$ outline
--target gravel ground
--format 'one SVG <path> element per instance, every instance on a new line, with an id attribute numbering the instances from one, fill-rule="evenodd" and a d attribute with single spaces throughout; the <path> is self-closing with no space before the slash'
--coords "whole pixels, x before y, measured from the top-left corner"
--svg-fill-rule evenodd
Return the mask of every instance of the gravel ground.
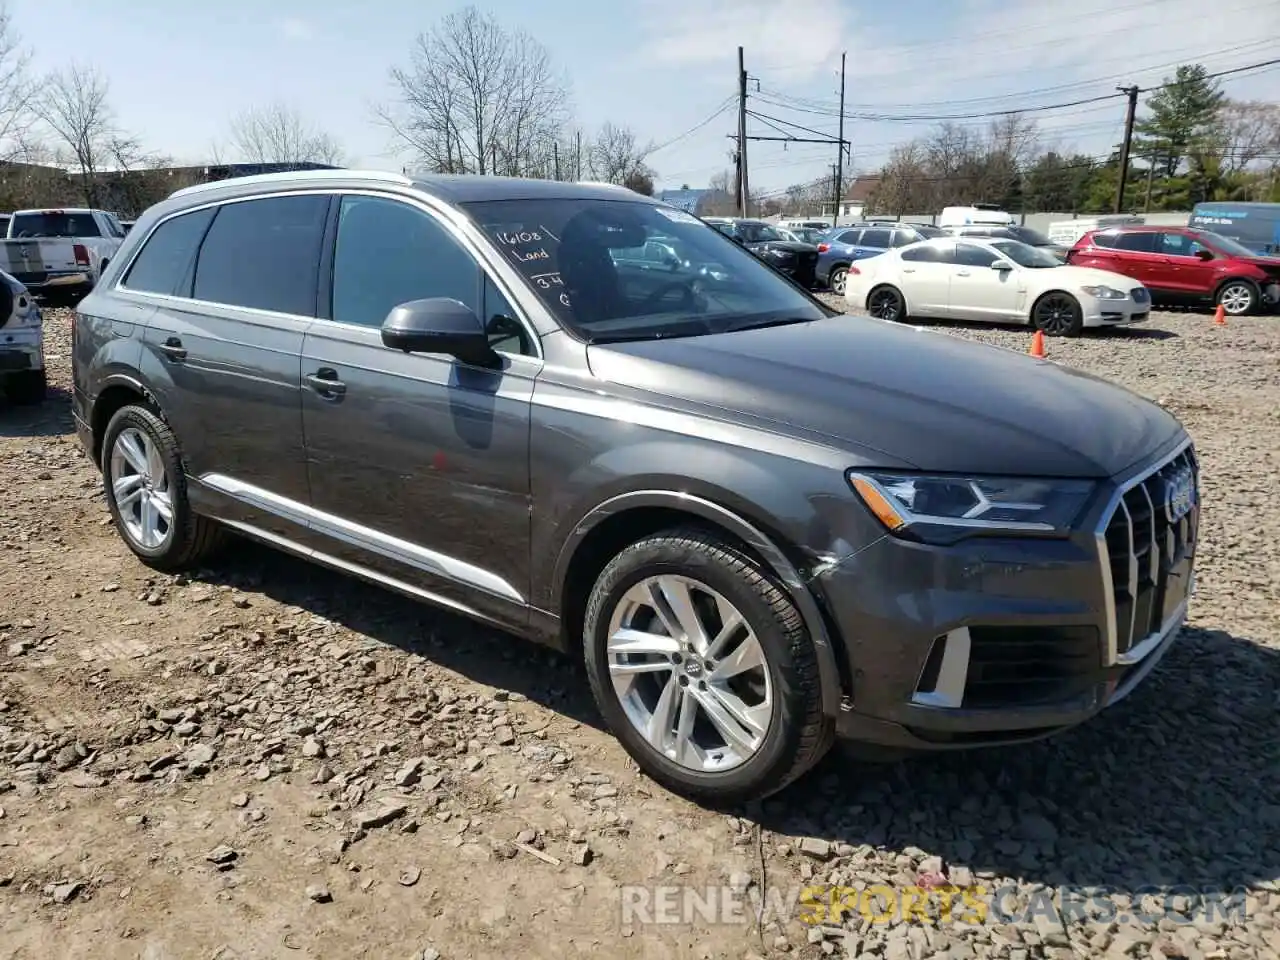
<path id="1" fill-rule="evenodd" d="M 798 786 L 737 818 L 709 812 L 670 796 L 642 777 L 599 724 L 583 683 L 560 657 L 249 544 L 194 578 L 159 577 L 132 559 L 109 525 L 97 477 L 71 435 L 68 314 L 50 310 L 46 336 L 54 391 L 40 409 L 0 409 L 0 958 L 204 958 L 757 957 L 1010 958 L 1094 956 L 1253 958 L 1280 953 L 1280 724 L 1280 319 L 1243 319 L 1217 329 L 1203 313 L 1158 313 L 1144 329 L 1049 343 L 1050 358 L 1117 380 L 1174 410 L 1196 437 L 1203 465 L 1204 535 L 1189 629 L 1145 685 L 1105 716 L 1050 741 L 1022 748 L 867 766 L 838 752 Z M 876 922 L 856 912 L 817 926 L 775 912 L 800 884 L 971 887 L 1016 892 L 982 922 Z M 746 903 L 745 915 L 672 914 L 660 925 L 623 910 L 621 886 L 725 885 Z M 1102 888 L 1088 915 L 1055 916 L 1049 897 L 1064 886 Z M 1191 894 L 1202 884 L 1249 892 L 1233 913 L 1205 914 Z M 1026 350 L 1026 331 L 935 327 L 938 331 Z M 1182 913 L 1126 923 L 1141 902 Z M 1142 900 L 1144 891 L 1181 884 L 1180 896 Z M 758 921 L 752 902 L 773 906 Z"/>

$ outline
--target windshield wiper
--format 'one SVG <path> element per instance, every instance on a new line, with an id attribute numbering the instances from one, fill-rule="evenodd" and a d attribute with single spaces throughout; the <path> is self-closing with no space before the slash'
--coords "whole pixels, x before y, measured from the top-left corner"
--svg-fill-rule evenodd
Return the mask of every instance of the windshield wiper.
<path id="1" fill-rule="evenodd" d="M 812 322 L 819 318 L 785 317 L 780 317 L 763 320 L 747 321 L 729 326 L 721 332 L 729 333 L 770 327 Z"/>

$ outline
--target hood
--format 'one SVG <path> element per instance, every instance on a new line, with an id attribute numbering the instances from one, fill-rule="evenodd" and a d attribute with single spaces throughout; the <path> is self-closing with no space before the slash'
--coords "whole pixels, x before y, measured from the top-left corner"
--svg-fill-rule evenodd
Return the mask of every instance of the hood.
<path id="1" fill-rule="evenodd" d="M 1134 288 L 1143 286 L 1142 282 L 1132 277 L 1117 272 L 1094 268 L 1065 264 L 1060 267 L 1053 268 L 1053 276 L 1065 274 L 1069 275 L 1072 281 L 1082 286 L 1089 285 L 1093 286 L 1106 285 L 1127 292 Z"/>
<path id="2" fill-rule="evenodd" d="M 812 322 L 700 337 L 590 346 L 589 361 L 597 377 L 668 398 L 672 406 L 716 408 L 722 418 L 772 422 L 780 432 L 815 432 L 877 466 L 911 465 L 924 471 L 1093 478 L 1115 475 L 1166 445 L 1183 432 L 1177 420 L 1157 405 L 1107 381 L 1053 363 L 955 337 L 863 317 L 839 316 Z"/>
<path id="3" fill-rule="evenodd" d="M 1247 258 L 1242 257 L 1234 258 L 1238 261 L 1245 262 L 1255 266 L 1261 269 L 1270 275 L 1280 277 L 1280 257 L 1272 257 L 1259 255 Z"/>

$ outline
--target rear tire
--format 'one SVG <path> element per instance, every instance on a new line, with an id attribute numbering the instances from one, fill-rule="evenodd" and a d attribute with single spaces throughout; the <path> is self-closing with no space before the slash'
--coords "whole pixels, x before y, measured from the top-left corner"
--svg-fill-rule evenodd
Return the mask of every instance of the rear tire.
<path id="1" fill-rule="evenodd" d="M 1244 316 L 1257 312 L 1262 297 L 1257 286 L 1250 281 L 1241 279 L 1229 280 L 1220 287 L 1215 297 L 1215 302 L 1223 307 L 1226 314 L 1232 316 Z"/>
<path id="2" fill-rule="evenodd" d="M 844 296 L 845 292 L 848 268 L 844 266 L 840 266 L 833 269 L 829 276 L 829 284 L 832 294 L 839 296 Z"/>
<path id="3" fill-rule="evenodd" d="M 146 565 L 164 572 L 178 572 L 198 566 L 221 544 L 223 531 L 213 520 L 193 512 L 187 494 L 185 469 L 176 437 L 156 411 L 147 406 L 138 404 L 123 406 L 112 417 L 104 434 L 101 465 L 106 502 L 118 532 L 132 552 Z"/>
<path id="4" fill-rule="evenodd" d="M 907 319 L 908 315 L 904 297 L 898 289 L 890 285 L 881 285 L 871 290 L 867 297 L 866 306 L 868 313 L 874 317 L 895 322 L 901 322 Z"/>
<path id="5" fill-rule="evenodd" d="M 39 404 L 45 399 L 47 392 L 47 372 L 43 369 L 14 372 L 5 378 L 4 387 L 5 394 L 12 404 L 22 406 Z"/>
<path id="6" fill-rule="evenodd" d="M 585 661 L 593 694 L 606 723 L 643 771 L 666 789 L 701 803 L 733 805 L 759 799 L 782 789 L 808 771 L 828 750 L 833 740 L 833 722 L 823 714 L 815 649 L 799 614 L 784 591 L 754 559 L 712 533 L 689 528 L 658 533 L 625 548 L 603 569 L 590 596 L 584 623 Z"/>

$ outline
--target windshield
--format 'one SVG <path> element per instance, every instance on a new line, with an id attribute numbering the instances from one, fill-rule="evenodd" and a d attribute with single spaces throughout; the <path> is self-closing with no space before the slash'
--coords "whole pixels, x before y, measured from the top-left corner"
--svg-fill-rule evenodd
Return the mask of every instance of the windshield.
<path id="1" fill-rule="evenodd" d="M 937 227 L 923 224 L 912 224 L 910 228 L 914 230 L 921 236 L 926 239 L 932 239 L 944 237 L 948 235 L 945 231 Z"/>
<path id="2" fill-rule="evenodd" d="M 1202 231 L 1198 234 L 1207 244 L 1215 248 L 1220 252 L 1233 257 L 1240 257 L 1253 258 L 1258 256 L 1257 252 L 1252 250 L 1235 240 L 1210 231 Z"/>
<path id="3" fill-rule="evenodd" d="M 810 321 L 836 315 L 749 252 L 686 212 L 650 203 L 586 198 L 485 201 L 461 205 L 521 274 L 551 312 L 567 328 L 590 343 L 704 335 L 766 325 Z"/>
<path id="4" fill-rule="evenodd" d="M 1043 268 L 1059 267 L 1063 264 L 1050 253 L 1017 240 L 996 240 L 991 242 L 991 246 L 1007 258 L 1020 266 L 1036 269 Z"/>
<path id="5" fill-rule="evenodd" d="M 1026 244 L 1036 247 L 1053 246 L 1052 242 L 1048 237 L 1033 229 L 1021 226 L 1008 228 L 1010 233 L 1018 240 Z"/>
<path id="6" fill-rule="evenodd" d="M 60 237 L 73 238 L 102 236 L 96 222 L 90 213 L 70 213 L 53 211 L 49 212 L 15 214 L 10 225 L 10 234 L 16 238 L 51 238 Z"/>

